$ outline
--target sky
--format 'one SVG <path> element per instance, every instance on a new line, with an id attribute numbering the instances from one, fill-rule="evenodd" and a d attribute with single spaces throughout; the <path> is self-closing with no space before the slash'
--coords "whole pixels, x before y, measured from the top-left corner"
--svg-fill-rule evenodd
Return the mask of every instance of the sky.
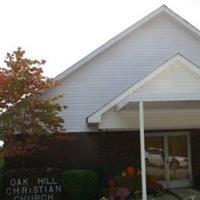
<path id="1" fill-rule="evenodd" d="M 44 59 L 47 61 L 44 67 L 44 71 L 46 76 L 54 77 L 65 70 L 84 57 L 113 37 L 159 7 L 164 4 L 173 10 L 195 26 L 200 29 L 200 0 L 16 0 L 0 0 L 0 23 L 1 27 L 0 34 L 0 66 L 5 67 L 4 61 L 7 52 L 11 52 L 20 47 L 25 50 L 28 58 Z"/>

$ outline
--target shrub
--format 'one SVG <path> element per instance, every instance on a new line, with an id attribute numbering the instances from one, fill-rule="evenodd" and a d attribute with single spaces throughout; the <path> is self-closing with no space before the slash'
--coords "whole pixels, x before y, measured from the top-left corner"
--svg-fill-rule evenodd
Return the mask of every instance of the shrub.
<path id="1" fill-rule="evenodd" d="M 2 174 L 4 170 L 5 162 L 3 158 L 1 158 L 0 161 L 0 173 Z"/>
<path id="2" fill-rule="evenodd" d="M 92 170 L 65 170 L 63 174 L 63 183 L 64 189 L 66 193 L 70 200 L 94 200 L 96 199 L 99 185 L 99 181 L 97 173 Z"/>
<path id="3" fill-rule="evenodd" d="M 4 158 L 0 159 L 0 200 L 2 198 L 3 186 L 3 176 L 4 168 L 5 162 L 4 164 L 4 159 L 2 159 Z"/>

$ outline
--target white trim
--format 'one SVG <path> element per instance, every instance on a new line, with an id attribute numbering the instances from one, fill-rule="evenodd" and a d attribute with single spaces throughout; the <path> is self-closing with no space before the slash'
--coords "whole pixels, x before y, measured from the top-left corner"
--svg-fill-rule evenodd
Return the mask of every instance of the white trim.
<path id="1" fill-rule="evenodd" d="M 123 100 L 116 105 L 115 111 L 118 112 L 119 111 L 130 102 L 133 102 L 132 98 L 129 96 Z M 139 101 L 138 99 L 137 102 Z"/>
<path id="2" fill-rule="evenodd" d="M 117 106 L 117 110 L 121 109 L 122 105 L 123 107 L 125 103 L 126 104 L 129 99 L 129 96 L 134 92 L 156 76 L 165 70 L 173 64 L 177 62 L 180 62 L 184 64 L 200 76 L 200 68 L 196 65 L 183 56 L 179 54 L 177 54 L 170 59 L 159 67 L 154 71 L 145 77 L 134 85 L 129 88 L 120 95 L 98 110 L 87 118 L 87 122 L 90 123 L 100 123 L 101 119 L 101 115 L 110 109 L 115 106 Z M 193 100 L 192 98 L 190 99 L 181 99 L 184 100 Z M 138 99 L 134 101 L 139 101 L 143 99 Z M 199 100 L 199 98 L 195 98 L 195 100 Z M 163 99 L 161 100 L 166 100 L 164 99 Z M 179 99 L 177 100 L 182 100 L 180 99 Z M 173 100 L 172 98 L 171 101 Z"/>
<path id="3" fill-rule="evenodd" d="M 163 5 L 142 19 L 125 30 L 98 48 L 87 56 L 82 59 L 60 74 L 56 77 L 57 80 L 61 80 L 68 76 L 70 74 L 78 69 L 82 66 L 90 61 L 98 55 L 115 44 L 140 27 L 149 21 L 156 16 L 162 13 L 167 14 L 167 16 L 171 17 L 174 21 L 189 31 L 195 36 L 199 39 L 200 39 L 200 31 L 195 27 L 178 15 L 170 9 L 167 6 Z"/>
<path id="4" fill-rule="evenodd" d="M 177 101 L 196 101 L 200 100 L 200 94 L 194 94 L 194 96 L 189 97 L 187 96 L 183 97 L 185 96 L 170 97 L 166 97 L 158 96 L 160 97 L 155 96 L 141 99 L 141 98 L 136 97 L 132 96 L 129 98 L 129 102 L 127 103 L 132 102 L 139 102 L 137 101 L 141 100 L 145 102 L 161 102 L 166 101 L 170 102 Z M 120 108 L 122 108 L 121 106 Z"/>
<path id="5" fill-rule="evenodd" d="M 145 143 L 144 126 L 144 111 L 143 102 L 139 102 L 139 118 L 140 134 L 140 144 L 141 160 L 141 170 L 142 192 L 142 198 L 143 200 L 147 200 L 147 196 L 146 181 L 146 174 L 145 153 Z"/>
<path id="6" fill-rule="evenodd" d="M 177 101 L 193 101 L 200 100 L 200 94 L 196 94 L 196 95 L 189 97 L 180 96 L 174 97 L 162 97 L 160 96 L 158 97 L 154 95 L 153 97 L 143 98 L 143 99 L 133 96 L 129 96 L 117 104 L 115 110 L 117 112 L 119 111 L 129 103 L 131 102 L 133 103 L 137 102 L 141 100 L 144 102 L 161 102 L 166 101 L 170 102 Z"/>

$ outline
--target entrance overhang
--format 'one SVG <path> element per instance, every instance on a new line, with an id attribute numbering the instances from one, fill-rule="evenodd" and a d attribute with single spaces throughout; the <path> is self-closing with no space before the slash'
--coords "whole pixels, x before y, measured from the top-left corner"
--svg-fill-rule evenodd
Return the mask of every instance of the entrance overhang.
<path id="1" fill-rule="evenodd" d="M 177 54 L 159 67 L 154 71 L 132 86 L 130 87 L 115 98 L 87 117 L 86 121 L 89 125 L 92 124 L 100 124 L 103 114 L 113 109 L 116 111 L 119 111 L 124 108 L 127 104 L 135 102 L 147 102 L 170 101 L 196 101 L 200 100 L 200 68 L 182 55 Z"/>
<path id="2" fill-rule="evenodd" d="M 87 124 L 97 124 L 100 129 L 105 129 L 109 130 L 118 128 L 121 129 L 139 130 L 140 134 L 141 169 L 142 189 L 142 199 L 147 200 L 146 177 L 145 154 L 145 139 L 144 135 L 145 129 L 163 129 L 164 125 L 168 124 L 172 128 L 176 128 L 181 125 L 195 127 L 195 125 L 200 126 L 200 89 L 200 68 L 184 57 L 182 55 L 178 54 L 159 67 L 159 68 L 131 87 L 107 104 L 89 116 L 87 118 Z M 144 105 L 145 107 L 145 113 L 144 110 Z"/>

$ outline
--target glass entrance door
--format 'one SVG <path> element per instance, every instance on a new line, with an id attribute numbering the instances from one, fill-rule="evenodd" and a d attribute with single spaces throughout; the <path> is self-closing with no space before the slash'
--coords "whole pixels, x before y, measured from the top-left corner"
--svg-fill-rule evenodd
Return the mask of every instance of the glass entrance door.
<path id="1" fill-rule="evenodd" d="M 164 133 L 159 133 L 157 134 L 150 134 L 146 136 L 145 143 L 145 147 L 146 169 L 147 175 L 153 177 L 167 188 L 182 187 L 191 186 L 191 173 L 190 154 L 189 135 L 184 133 L 180 134 Z"/>
<path id="2" fill-rule="evenodd" d="M 191 185 L 190 176 L 190 165 L 189 160 L 190 162 L 189 153 L 188 140 L 188 136 L 186 135 L 179 135 L 175 136 L 168 136 L 168 156 L 167 164 L 169 183 L 169 187 L 182 187 Z"/>
<path id="3" fill-rule="evenodd" d="M 157 180 L 159 181 L 163 181 L 165 180 L 166 172 L 165 174 L 166 169 L 165 162 L 165 158 L 164 141 L 164 137 L 160 136 L 156 137 L 146 137 L 145 144 L 146 142 L 145 149 L 146 167 L 146 172 L 148 176 L 152 176 L 153 177 Z"/>

